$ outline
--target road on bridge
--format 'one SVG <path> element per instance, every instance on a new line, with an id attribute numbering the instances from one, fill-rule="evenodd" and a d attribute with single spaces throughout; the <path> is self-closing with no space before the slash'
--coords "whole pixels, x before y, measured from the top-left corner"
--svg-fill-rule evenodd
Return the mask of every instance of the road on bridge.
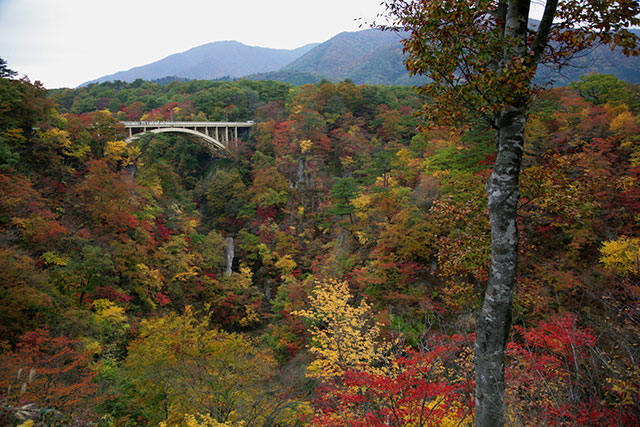
<path id="1" fill-rule="evenodd" d="M 256 124 L 252 121 L 244 122 L 210 122 L 166 121 L 121 121 L 129 135 L 127 142 L 130 142 L 142 134 L 147 132 L 158 133 L 173 133 L 192 138 L 215 154 L 221 154 L 230 157 L 229 142 L 238 140 L 238 134 L 239 130 L 248 130 Z"/>

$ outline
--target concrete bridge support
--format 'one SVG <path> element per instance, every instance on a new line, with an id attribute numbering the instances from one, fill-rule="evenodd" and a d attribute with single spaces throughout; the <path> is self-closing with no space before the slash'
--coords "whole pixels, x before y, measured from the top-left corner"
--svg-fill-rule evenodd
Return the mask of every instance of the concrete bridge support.
<path id="1" fill-rule="evenodd" d="M 255 122 L 171 122 L 133 121 L 122 121 L 129 135 L 127 143 L 147 132 L 156 133 L 168 133 L 181 134 L 186 137 L 196 140 L 196 142 L 208 149 L 215 155 L 222 155 L 226 157 L 231 157 L 231 153 L 229 149 L 231 141 L 237 141 L 239 136 L 239 130 L 248 134 Z M 230 132 L 234 136 L 230 140 Z"/>

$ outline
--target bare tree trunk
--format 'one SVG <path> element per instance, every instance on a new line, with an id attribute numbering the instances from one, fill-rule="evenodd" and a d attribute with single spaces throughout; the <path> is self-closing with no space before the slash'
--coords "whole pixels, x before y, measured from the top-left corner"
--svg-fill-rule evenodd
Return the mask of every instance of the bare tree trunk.
<path id="1" fill-rule="evenodd" d="M 491 252 L 489 276 L 482 308 L 477 321 L 475 347 L 476 391 L 476 427 L 498 427 L 504 425 L 505 404 L 504 400 L 505 382 L 504 378 L 506 349 L 510 329 L 513 297 L 516 286 L 516 275 L 518 256 L 517 210 L 519 198 L 519 179 L 524 143 L 524 134 L 528 100 L 524 92 L 520 100 L 516 95 L 511 105 L 506 105 L 495 121 L 497 132 L 497 155 L 494 168 L 486 186 L 491 229 Z M 499 69 L 507 69 L 516 61 L 525 60 L 528 54 L 527 39 L 528 17 L 530 9 L 530 0 L 511 0 L 499 2 L 504 19 L 503 37 L 516 43 L 506 43 Z M 531 76 L 522 75 L 522 87 L 529 87 Z"/>
<path id="2" fill-rule="evenodd" d="M 494 168 L 486 186 L 491 227 L 492 245 L 490 271 L 483 306 L 478 318 L 476 329 L 475 354 L 476 376 L 476 408 L 475 425 L 485 427 L 504 426 L 504 372 L 506 347 L 511 323 L 511 313 L 513 297 L 516 284 L 516 275 L 518 251 L 517 208 L 519 197 L 519 176 L 523 150 L 526 109 L 514 107 L 504 111 L 498 123 L 497 140 L 498 152 Z"/>

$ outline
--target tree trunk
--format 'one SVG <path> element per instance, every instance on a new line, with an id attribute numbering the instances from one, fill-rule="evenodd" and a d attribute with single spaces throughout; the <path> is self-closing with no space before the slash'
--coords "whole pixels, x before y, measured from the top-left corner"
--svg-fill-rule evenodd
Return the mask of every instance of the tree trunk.
<path id="1" fill-rule="evenodd" d="M 498 121 L 497 142 L 498 153 L 493 171 L 486 185 L 491 229 L 492 247 L 489 277 L 483 305 L 477 321 L 475 347 L 476 383 L 476 405 L 475 426 L 480 427 L 504 426 L 504 371 L 506 347 L 511 323 L 511 313 L 513 297 L 516 284 L 516 275 L 518 251 L 517 208 L 519 197 L 519 176 L 523 150 L 526 109 L 513 107 L 504 111 Z"/>

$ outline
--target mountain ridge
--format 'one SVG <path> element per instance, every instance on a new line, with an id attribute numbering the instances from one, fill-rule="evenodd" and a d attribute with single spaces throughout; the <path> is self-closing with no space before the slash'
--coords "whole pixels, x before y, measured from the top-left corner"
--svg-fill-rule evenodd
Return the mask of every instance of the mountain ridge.
<path id="1" fill-rule="evenodd" d="M 252 80 L 274 80 L 298 85 L 317 82 L 325 79 L 330 81 L 351 80 L 357 84 L 418 85 L 426 83 L 426 78 L 419 76 L 410 76 L 404 65 L 401 38 L 396 32 L 385 32 L 375 29 L 366 29 L 354 32 L 342 32 L 322 43 L 311 43 L 292 50 L 265 48 L 246 45 L 237 41 L 223 41 L 207 43 L 149 64 L 136 67 L 92 80 L 80 85 L 118 80 L 131 82 L 139 78 L 146 80 L 161 80 L 173 75 L 177 78 L 208 80 L 245 78 Z M 613 50 L 605 46 L 601 46 L 586 53 L 560 72 L 549 67 L 542 67 L 537 77 L 540 82 L 554 80 L 556 85 L 563 85 L 579 79 L 581 75 L 591 72 L 612 74 L 631 83 L 640 83 L 640 58 L 627 58 L 620 53 L 619 49 Z M 631 30 L 639 34 L 640 30 Z"/>
<path id="2" fill-rule="evenodd" d="M 318 45 L 317 43 L 308 44 L 295 49 L 278 49 L 250 46 L 234 40 L 227 40 L 207 43 L 187 50 L 183 52 L 173 54 L 154 62 L 104 76 L 85 82 L 81 86 L 108 81 L 121 80 L 127 82 L 132 82 L 139 78 L 146 80 L 161 79 L 168 76 L 175 76 L 181 78 L 211 80 L 227 76 L 232 77 L 241 77 L 249 74 L 276 70 L 292 61 Z"/>

